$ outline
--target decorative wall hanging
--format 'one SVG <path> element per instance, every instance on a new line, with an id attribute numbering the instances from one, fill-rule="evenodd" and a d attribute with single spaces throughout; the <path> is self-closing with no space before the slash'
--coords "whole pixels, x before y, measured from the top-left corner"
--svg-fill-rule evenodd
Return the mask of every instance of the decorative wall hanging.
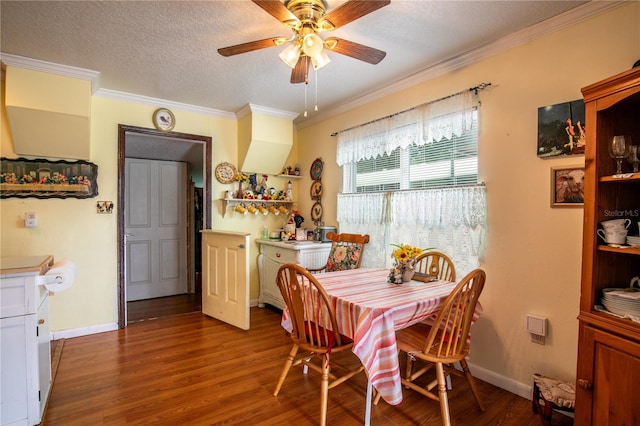
<path id="1" fill-rule="evenodd" d="M 232 183 L 235 179 L 236 174 L 237 176 L 237 171 L 236 167 L 232 164 L 227 162 L 222 162 L 216 166 L 215 170 L 215 174 L 216 178 L 220 183 L 227 184 Z"/>
<path id="2" fill-rule="evenodd" d="M 551 207 L 559 207 L 584 206 L 584 166 L 566 166 L 562 167 L 551 167 Z"/>
<path id="3" fill-rule="evenodd" d="M 585 109 L 583 100 L 577 100 L 538 108 L 538 131 L 537 154 L 539 158 L 551 158 L 563 155 L 569 155 L 584 154 L 586 145 L 585 130 Z"/>
<path id="4" fill-rule="evenodd" d="M 175 118 L 173 114 L 169 109 L 163 108 L 158 108 L 153 114 L 153 123 L 156 128 L 161 131 L 170 131 L 174 128 L 175 124 Z"/>
<path id="5" fill-rule="evenodd" d="M 323 162 L 321 158 L 317 158 L 312 164 L 310 170 L 310 175 L 313 180 L 321 180 L 323 169 Z"/>
<path id="6" fill-rule="evenodd" d="M 113 212 L 114 205 L 113 201 L 98 201 L 96 206 L 97 208 L 97 213 L 100 214 L 112 214 Z"/>
<path id="7" fill-rule="evenodd" d="M 311 185 L 310 191 L 310 195 L 312 199 L 317 200 L 321 198 L 322 194 L 322 185 L 321 181 L 317 180 L 318 181 L 314 181 Z"/>
<path id="8" fill-rule="evenodd" d="M 12 197 L 25 198 L 29 197 L 40 198 L 90 198 L 98 196 L 97 176 L 98 166 L 92 163 L 84 161 L 76 161 L 72 162 L 63 160 L 55 161 L 40 159 L 33 160 L 22 158 L 14 159 L 0 158 L 0 198 L 8 198 Z"/>

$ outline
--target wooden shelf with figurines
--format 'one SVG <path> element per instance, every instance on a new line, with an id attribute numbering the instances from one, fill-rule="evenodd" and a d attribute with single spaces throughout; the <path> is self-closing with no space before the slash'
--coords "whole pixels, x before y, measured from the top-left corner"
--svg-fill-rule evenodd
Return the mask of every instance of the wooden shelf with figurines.
<path id="1" fill-rule="evenodd" d="M 223 209 L 222 215 L 224 217 L 228 208 L 232 207 L 236 212 L 244 215 L 248 214 L 257 215 L 261 214 L 265 216 L 269 214 L 277 215 L 281 214 L 285 215 L 288 214 L 294 202 L 293 197 L 292 186 L 290 182 L 287 183 L 286 189 L 278 191 L 273 187 L 268 187 L 268 179 L 269 175 L 262 175 L 262 179 L 260 183 L 257 182 L 258 174 L 253 174 L 249 175 L 239 171 L 235 179 L 238 183 L 238 191 L 227 191 L 226 197 L 222 199 Z"/>

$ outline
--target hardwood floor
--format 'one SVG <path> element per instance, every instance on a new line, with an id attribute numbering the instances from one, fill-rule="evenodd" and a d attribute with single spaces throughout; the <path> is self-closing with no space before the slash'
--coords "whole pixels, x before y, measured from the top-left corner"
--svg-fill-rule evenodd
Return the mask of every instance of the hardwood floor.
<path id="1" fill-rule="evenodd" d="M 305 377 L 300 369 L 293 369 L 289 374 L 278 397 L 271 395 L 291 344 L 280 325 L 280 314 L 269 309 L 251 308 L 251 330 L 243 331 L 199 313 L 186 314 L 133 323 L 125 329 L 69 339 L 64 344 L 43 424 L 48 426 L 65 425 L 313 425 L 319 421 L 319 376 L 311 371 Z M 532 412 L 530 401 L 478 380 L 479 389 L 487 410 L 483 414 L 477 407 L 463 379 L 454 377 L 449 401 L 453 424 L 475 426 L 493 425 L 536 426 L 541 422 Z M 382 401 L 372 409 L 372 425 L 440 425 L 439 404 L 406 389 L 401 405 L 391 406 Z M 365 407 L 366 375 L 362 374 L 329 391 L 328 425 L 362 425 Z M 570 425 L 572 420 L 560 414 L 554 414 L 554 425 Z"/>
<path id="2" fill-rule="evenodd" d="M 201 312 L 201 290 L 194 293 L 189 293 L 180 295 L 127 302 L 127 323 L 130 324 L 135 322 L 166 317 L 169 316 L 197 312 Z"/>

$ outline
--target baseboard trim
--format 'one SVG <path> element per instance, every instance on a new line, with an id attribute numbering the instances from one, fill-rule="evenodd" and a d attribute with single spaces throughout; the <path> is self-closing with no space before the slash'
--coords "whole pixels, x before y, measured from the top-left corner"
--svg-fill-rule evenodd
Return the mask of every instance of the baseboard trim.
<path id="1" fill-rule="evenodd" d="M 107 323 L 105 324 L 97 325 L 93 326 L 74 329 L 63 330 L 51 332 L 52 340 L 66 339 L 110 331 L 118 330 L 118 323 Z"/>
<path id="2" fill-rule="evenodd" d="M 78 328 L 51 332 L 51 336 L 52 340 L 57 340 L 61 339 L 77 337 L 111 331 L 118 329 L 118 323 L 107 323 L 104 324 L 87 327 Z M 258 300 L 254 299 L 249 302 L 250 307 L 258 307 Z"/>
<path id="3" fill-rule="evenodd" d="M 488 383 L 510 392 L 523 398 L 530 400 L 532 399 L 532 384 L 525 384 L 506 377 L 471 363 L 468 363 L 473 376 Z"/>

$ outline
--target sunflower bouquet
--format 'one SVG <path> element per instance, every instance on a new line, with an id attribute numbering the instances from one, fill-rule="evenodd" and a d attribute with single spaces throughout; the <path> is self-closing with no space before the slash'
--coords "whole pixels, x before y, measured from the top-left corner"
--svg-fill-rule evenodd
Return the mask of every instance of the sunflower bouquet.
<path id="1" fill-rule="evenodd" d="M 407 245 L 402 244 L 398 245 L 396 244 L 391 245 L 397 248 L 392 252 L 393 259 L 398 263 L 409 263 L 415 260 L 416 257 L 422 253 L 424 249 Z"/>
<path id="2" fill-rule="evenodd" d="M 416 257 L 420 255 L 423 251 L 428 250 L 403 244 L 393 244 L 392 246 L 396 247 L 392 253 L 392 257 L 394 260 L 394 266 L 390 269 L 390 273 L 388 277 L 388 282 L 399 284 L 410 281 L 413 275 L 413 267 L 415 263 Z"/>

